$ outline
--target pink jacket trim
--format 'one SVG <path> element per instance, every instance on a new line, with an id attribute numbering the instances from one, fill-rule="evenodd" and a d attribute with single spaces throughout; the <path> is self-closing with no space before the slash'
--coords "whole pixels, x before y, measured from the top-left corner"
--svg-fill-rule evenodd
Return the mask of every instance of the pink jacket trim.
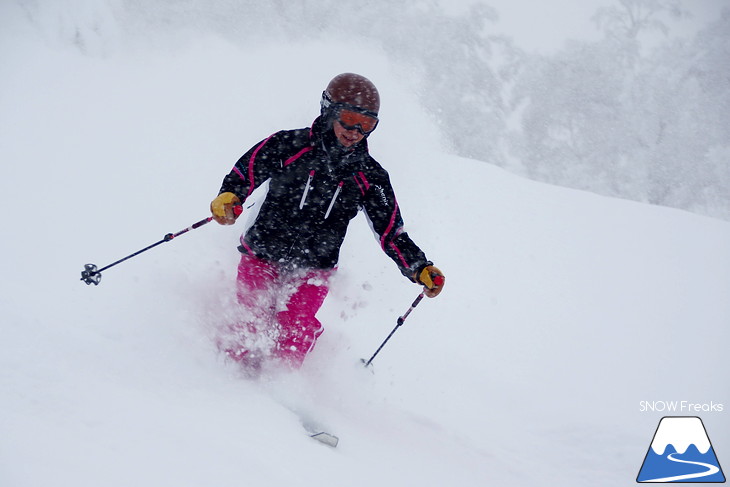
<path id="1" fill-rule="evenodd" d="M 284 166 L 287 166 L 296 160 L 304 154 L 314 149 L 311 147 L 305 147 L 305 148 L 301 150 L 296 154 L 288 159 L 284 162 Z"/>
<path id="2" fill-rule="evenodd" d="M 383 233 L 381 237 L 381 248 L 385 251 L 385 245 L 386 239 L 388 235 L 392 230 L 395 223 L 398 207 L 397 200 L 394 205 L 394 209 L 389 223 L 386 229 Z"/>
<path id="3" fill-rule="evenodd" d="M 256 157 L 258 153 L 268 141 L 272 138 L 274 134 L 272 134 L 259 145 L 254 151 L 251 156 L 249 161 L 248 172 L 249 176 L 250 184 L 249 190 L 247 196 L 251 195 L 255 188 L 254 175 L 254 166 Z"/>

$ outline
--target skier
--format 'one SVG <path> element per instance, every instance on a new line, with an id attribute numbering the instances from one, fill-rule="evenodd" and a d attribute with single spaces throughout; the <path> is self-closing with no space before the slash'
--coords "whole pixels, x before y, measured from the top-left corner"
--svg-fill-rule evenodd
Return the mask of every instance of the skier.
<path id="1" fill-rule="evenodd" d="M 251 225 L 240 238 L 241 257 L 237 278 L 237 299 L 248 312 L 245 322 L 232 325 L 228 331 L 234 338 L 218 344 L 228 356 L 245 365 L 258 366 L 268 354 L 292 368 L 299 368 L 323 330 L 315 315 L 326 297 L 349 222 L 363 208 L 383 250 L 396 264 L 405 277 L 423 286 L 427 297 L 436 297 L 443 288 L 444 276 L 403 230 L 403 220 L 387 173 L 368 153 L 367 138 L 378 126 L 379 93 L 371 81 L 357 74 L 343 73 L 331 80 L 321 97 L 321 113 L 309 128 L 279 131 L 254 146 L 240 158 L 224 179 L 218 195 L 211 203 L 212 217 L 222 225 L 234 224 L 239 212 L 233 211 L 265 182 L 269 183 L 265 199 Z M 257 336 L 265 336 L 272 342 L 270 351 L 259 350 L 260 345 L 252 345 Z"/>

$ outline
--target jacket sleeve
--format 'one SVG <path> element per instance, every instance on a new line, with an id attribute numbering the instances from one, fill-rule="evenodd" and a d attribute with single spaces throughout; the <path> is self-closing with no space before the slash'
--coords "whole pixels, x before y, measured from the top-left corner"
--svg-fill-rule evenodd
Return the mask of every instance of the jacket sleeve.
<path id="1" fill-rule="evenodd" d="M 280 166 L 281 132 L 277 132 L 257 144 L 245 153 L 235 164 L 229 174 L 225 176 L 219 194 L 226 192 L 234 193 L 242 202 L 257 188 L 270 177 Z"/>
<path id="2" fill-rule="evenodd" d="M 404 230 L 404 224 L 396 198 L 387 173 L 377 179 L 379 180 L 369 186 L 365 196 L 364 205 L 365 213 L 369 220 L 372 228 L 378 237 L 381 248 L 396 264 L 404 276 L 415 282 L 414 275 L 425 266 L 433 264 L 426 257 L 424 253 L 410 238 Z"/>

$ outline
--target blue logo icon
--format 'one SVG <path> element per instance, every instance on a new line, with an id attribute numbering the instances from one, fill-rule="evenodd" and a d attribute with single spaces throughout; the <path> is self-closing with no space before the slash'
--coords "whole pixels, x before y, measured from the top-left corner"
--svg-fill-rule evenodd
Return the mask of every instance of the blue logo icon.
<path id="1" fill-rule="evenodd" d="M 636 481 L 640 483 L 664 483 L 677 482 L 700 483 L 724 483 L 726 480 L 706 431 L 704 425 L 699 417 L 664 417 L 660 421 L 644 460 Z"/>

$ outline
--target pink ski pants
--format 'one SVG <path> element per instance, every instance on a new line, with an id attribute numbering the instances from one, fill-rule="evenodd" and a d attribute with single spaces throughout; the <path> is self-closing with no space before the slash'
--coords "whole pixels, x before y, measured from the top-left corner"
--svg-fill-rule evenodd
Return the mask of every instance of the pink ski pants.
<path id="1" fill-rule="evenodd" d="M 328 292 L 328 283 L 335 271 L 334 269 L 285 269 L 275 263 L 262 260 L 247 254 L 242 254 L 238 268 L 237 283 L 237 299 L 249 314 L 248 321 L 245 325 L 255 334 L 264 334 L 273 340 L 273 348 L 269 353 L 274 357 L 294 368 L 300 367 L 306 356 L 313 348 L 317 339 L 323 332 L 322 324 L 315 317 Z M 246 353 L 241 343 L 238 350 L 225 350 L 232 358 L 245 357 Z"/>

